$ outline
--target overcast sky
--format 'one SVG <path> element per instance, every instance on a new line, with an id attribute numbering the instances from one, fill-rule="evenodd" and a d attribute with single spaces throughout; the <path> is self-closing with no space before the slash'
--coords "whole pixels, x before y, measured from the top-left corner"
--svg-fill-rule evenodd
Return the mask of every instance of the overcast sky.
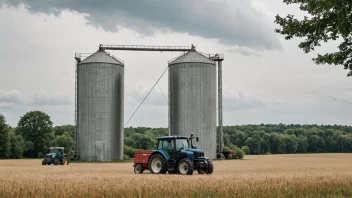
<path id="1" fill-rule="evenodd" d="M 74 124 L 75 65 L 74 56 L 75 52 L 95 53 L 99 44 L 146 45 L 195 45 L 198 51 L 209 53 L 224 53 L 225 57 L 223 64 L 224 125 L 253 124 L 267 123 L 330 124 L 351 125 L 352 99 L 352 78 L 346 78 L 347 70 L 343 70 L 343 66 L 315 65 L 311 60 L 317 52 L 332 52 L 336 50 L 336 43 L 325 44 L 317 51 L 311 54 L 306 54 L 297 47 L 299 40 L 287 41 L 273 31 L 276 26 L 273 21 L 275 14 L 305 16 L 296 6 L 288 6 L 280 0 L 176 0 L 172 1 L 156 0 L 102 1 L 84 0 L 71 1 L 53 0 L 19 0 L 7 1 L 1 0 L 0 6 L 0 113 L 6 117 L 8 124 L 15 126 L 22 115 L 29 111 L 40 110 L 48 113 L 55 125 Z M 176 52 L 149 52 L 109 51 L 115 56 L 125 61 L 125 123 L 167 66 L 167 62 L 181 54 Z M 155 87 L 152 93 L 127 126 L 167 127 L 168 121 L 167 104 L 159 88 Z M 166 74 L 158 84 L 166 96 L 168 91 L 168 80 Z"/>

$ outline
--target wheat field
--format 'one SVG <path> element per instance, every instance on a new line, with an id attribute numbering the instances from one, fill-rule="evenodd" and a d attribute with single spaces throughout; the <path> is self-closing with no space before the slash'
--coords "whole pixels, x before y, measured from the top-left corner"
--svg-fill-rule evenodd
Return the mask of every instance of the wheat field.
<path id="1" fill-rule="evenodd" d="M 195 172 L 192 176 L 174 175 L 153 175 L 146 171 L 141 175 L 134 174 L 132 163 L 72 163 L 67 166 L 41 166 L 41 160 L 0 160 L 0 197 L 122 197 L 352 197 L 352 154 L 303 154 L 301 155 L 281 155 L 245 156 L 245 160 L 214 161 L 214 173 L 210 175 L 199 175 Z"/>

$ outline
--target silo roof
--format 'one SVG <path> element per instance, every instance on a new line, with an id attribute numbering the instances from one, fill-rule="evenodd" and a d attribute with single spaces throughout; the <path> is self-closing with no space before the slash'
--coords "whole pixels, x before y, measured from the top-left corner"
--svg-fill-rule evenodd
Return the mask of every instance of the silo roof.
<path id="1" fill-rule="evenodd" d="M 170 61 L 170 66 L 171 64 L 184 63 L 191 63 L 189 62 L 202 63 L 215 64 L 214 61 L 213 61 L 205 56 L 194 50 L 192 50 L 177 58 L 171 62 Z"/>
<path id="2" fill-rule="evenodd" d="M 122 62 L 106 53 L 105 51 L 101 50 L 100 50 L 89 56 L 79 63 L 79 64 L 90 63 L 108 63 L 112 64 L 125 65 Z"/>

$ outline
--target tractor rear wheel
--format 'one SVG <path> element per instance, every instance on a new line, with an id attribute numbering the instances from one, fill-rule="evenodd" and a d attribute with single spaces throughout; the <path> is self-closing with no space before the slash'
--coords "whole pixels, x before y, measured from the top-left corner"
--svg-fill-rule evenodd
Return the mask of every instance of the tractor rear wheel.
<path id="1" fill-rule="evenodd" d="M 167 171 L 167 162 L 164 157 L 160 154 L 155 154 L 151 156 L 149 160 L 148 167 L 151 173 L 154 174 L 165 174 Z"/>
<path id="2" fill-rule="evenodd" d="M 178 163 L 178 173 L 181 174 L 186 175 L 184 174 L 191 175 L 192 175 L 194 170 L 193 162 L 188 158 L 185 158 L 181 159 Z"/>
<path id="3" fill-rule="evenodd" d="M 144 170 L 143 166 L 141 164 L 137 164 L 136 166 L 135 164 L 134 170 L 135 174 L 142 174 Z"/>
<path id="4" fill-rule="evenodd" d="M 47 164 L 45 159 L 42 160 L 42 165 L 46 165 Z"/>

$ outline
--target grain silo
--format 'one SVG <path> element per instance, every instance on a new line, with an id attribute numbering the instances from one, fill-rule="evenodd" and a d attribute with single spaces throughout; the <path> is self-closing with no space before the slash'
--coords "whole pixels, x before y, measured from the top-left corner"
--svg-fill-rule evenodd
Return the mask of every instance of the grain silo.
<path id="1" fill-rule="evenodd" d="M 77 118 L 78 131 L 77 138 L 78 155 L 80 160 L 89 161 L 104 161 L 121 160 L 123 157 L 123 151 L 124 137 L 123 133 L 124 109 L 124 64 L 120 61 L 106 53 L 104 50 L 100 50 L 89 56 L 77 65 L 77 107 L 78 111 Z"/>
<path id="2" fill-rule="evenodd" d="M 211 159 L 216 158 L 216 63 L 193 49 L 192 50 L 181 56 L 169 63 L 169 127 L 170 135 L 182 135 L 190 137 L 191 133 L 200 138 L 200 140 L 197 144 L 198 148 L 204 150 L 205 156 Z"/>

